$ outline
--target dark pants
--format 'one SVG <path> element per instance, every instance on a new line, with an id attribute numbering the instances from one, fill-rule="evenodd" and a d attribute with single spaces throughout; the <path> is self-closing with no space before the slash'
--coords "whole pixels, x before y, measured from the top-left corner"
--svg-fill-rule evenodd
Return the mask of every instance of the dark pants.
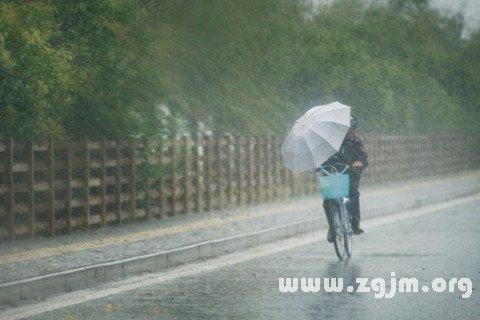
<path id="1" fill-rule="evenodd" d="M 350 215 L 353 228 L 354 227 L 358 227 L 361 219 L 360 213 L 359 198 L 360 194 L 358 190 L 359 185 L 360 181 L 360 174 L 350 174 L 349 196 L 349 201 L 347 204 L 347 210 Z M 332 200 L 324 200 L 323 206 L 325 210 L 326 215 L 330 228 L 333 224 L 333 219 L 332 212 L 333 212 L 330 208 L 337 205 L 336 201 Z"/>

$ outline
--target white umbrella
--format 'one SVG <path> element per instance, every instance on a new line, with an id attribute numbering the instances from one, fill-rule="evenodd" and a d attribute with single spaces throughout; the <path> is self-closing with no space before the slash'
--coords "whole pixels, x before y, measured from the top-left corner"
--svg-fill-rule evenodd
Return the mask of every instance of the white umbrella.
<path id="1" fill-rule="evenodd" d="M 350 126 L 350 116 L 351 108 L 337 101 L 329 104 L 314 107 L 309 110 L 299 119 L 295 123 L 292 129 L 287 136 L 282 146 L 282 154 L 283 164 L 293 172 L 297 173 L 314 169 L 321 165 L 331 156 L 338 151 Z"/>

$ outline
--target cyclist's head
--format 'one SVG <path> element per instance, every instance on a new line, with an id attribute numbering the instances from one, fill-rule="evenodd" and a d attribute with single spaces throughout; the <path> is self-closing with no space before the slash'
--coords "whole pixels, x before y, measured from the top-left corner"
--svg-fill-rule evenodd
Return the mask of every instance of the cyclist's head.
<path id="1" fill-rule="evenodd" d="M 355 129 L 358 127 L 359 121 L 356 117 L 352 116 L 350 118 L 350 128 Z"/>

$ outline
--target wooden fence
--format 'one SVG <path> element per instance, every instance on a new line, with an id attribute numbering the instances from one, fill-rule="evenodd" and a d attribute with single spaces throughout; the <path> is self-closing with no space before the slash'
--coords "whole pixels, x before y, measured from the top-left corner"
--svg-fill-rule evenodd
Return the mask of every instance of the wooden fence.
<path id="1" fill-rule="evenodd" d="M 274 136 L 247 136 L 243 137 L 217 136 L 196 139 L 184 138 L 178 140 L 162 141 L 133 140 L 129 141 L 99 141 L 65 142 L 49 141 L 41 143 L 7 141 L 0 144 L 0 173 L 2 181 L 0 187 L 0 238 L 12 238 L 21 236 L 52 235 L 70 232 L 74 229 L 84 229 L 132 220 L 222 209 L 318 192 L 316 177 L 311 174 L 293 175 L 281 165 L 281 138 Z M 364 183 L 369 183 L 456 171 L 480 167 L 480 152 L 476 137 L 448 136 L 382 136 L 366 135 L 364 140 L 369 156 L 370 164 Z"/>

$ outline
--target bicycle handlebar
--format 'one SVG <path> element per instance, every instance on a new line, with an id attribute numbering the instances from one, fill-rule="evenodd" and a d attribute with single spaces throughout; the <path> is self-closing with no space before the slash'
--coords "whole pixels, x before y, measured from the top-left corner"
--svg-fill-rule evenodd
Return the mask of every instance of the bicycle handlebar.
<path id="1" fill-rule="evenodd" d="M 319 168 L 323 174 L 327 175 L 336 174 L 342 174 L 346 172 L 350 167 L 349 165 L 342 163 L 337 163 L 333 165 L 329 165 L 319 166 Z M 344 167 L 343 170 L 339 171 L 336 167 L 336 166 L 340 165 Z M 332 168 L 331 172 L 330 172 L 325 168 Z"/>

